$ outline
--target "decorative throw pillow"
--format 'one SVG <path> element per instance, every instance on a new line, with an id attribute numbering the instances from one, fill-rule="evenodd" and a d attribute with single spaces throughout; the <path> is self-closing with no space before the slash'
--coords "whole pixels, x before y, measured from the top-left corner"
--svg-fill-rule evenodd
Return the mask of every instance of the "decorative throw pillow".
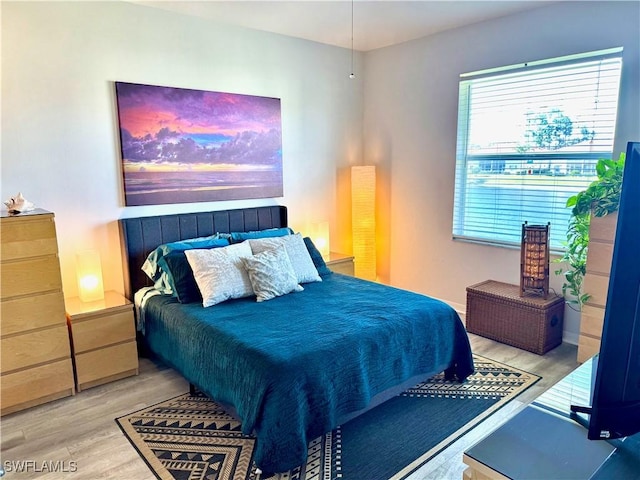
<path id="1" fill-rule="evenodd" d="M 253 290 L 247 273 L 242 263 L 242 258 L 251 257 L 252 253 L 249 245 L 244 243 L 206 250 L 196 249 L 184 251 L 187 259 L 193 271 L 194 277 L 202 296 L 204 307 L 215 305 L 229 299 L 239 298 L 253 295 Z"/>
<path id="2" fill-rule="evenodd" d="M 173 251 L 168 254 L 163 256 L 158 263 L 163 271 L 165 272 L 174 297 L 176 297 L 180 303 L 187 303 L 202 302 L 202 297 L 194 277 L 193 271 L 187 259 L 184 251 Z"/>
<path id="3" fill-rule="evenodd" d="M 203 300 L 194 278 L 192 270 L 185 255 L 184 251 L 172 251 L 160 259 L 158 263 L 165 275 L 173 293 L 173 296 L 177 298 L 180 303 L 190 303 Z"/>
<path id="4" fill-rule="evenodd" d="M 314 264 L 310 256 L 301 234 L 297 234 L 274 238 L 256 239 L 252 239 L 248 240 L 254 255 L 281 245 L 283 245 L 288 255 L 296 275 L 298 283 L 304 283 L 322 281 Z"/>
<path id="5" fill-rule="evenodd" d="M 273 228 L 264 230 L 244 232 L 231 232 L 230 237 L 231 243 L 238 243 L 250 239 L 255 239 L 277 237 L 285 236 L 290 235 L 293 233 L 291 229 L 287 227 L 280 228 Z"/>
<path id="6" fill-rule="evenodd" d="M 306 237 L 303 239 L 306 246 L 310 256 L 320 276 L 325 276 L 333 273 L 327 266 L 324 259 L 322 255 L 313 242 L 310 237 Z"/>
<path id="7" fill-rule="evenodd" d="M 251 257 L 241 258 L 248 275 L 258 303 L 264 301 L 296 291 L 302 291 L 303 287 L 298 284 L 296 276 L 287 253 L 283 245 L 273 249 L 267 250 Z"/>
<path id="8" fill-rule="evenodd" d="M 161 261 L 163 257 L 173 251 L 183 251 L 196 248 L 211 248 L 229 245 L 229 240 L 220 238 L 216 234 L 206 237 L 201 237 L 173 242 L 170 242 L 160 245 L 150 253 L 141 268 L 146 273 L 149 278 L 155 282 L 155 287 L 159 290 L 165 293 L 172 293 L 171 284 L 166 272 L 162 270 Z"/>

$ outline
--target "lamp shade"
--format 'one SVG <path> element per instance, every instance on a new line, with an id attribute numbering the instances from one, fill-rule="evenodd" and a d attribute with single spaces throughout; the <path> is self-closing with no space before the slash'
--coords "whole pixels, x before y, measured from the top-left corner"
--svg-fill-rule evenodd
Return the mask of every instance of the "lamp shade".
<path id="1" fill-rule="evenodd" d="M 329 221 L 323 221 L 312 224 L 312 239 L 314 244 L 323 257 L 328 257 L 330 252 L 330 244 Z"/>
<path id="2" fill-rule="evenodd" d="M 104 291 L 100 255 L 96 250 L 89 250 L 76 253 L 76 269 L 79 297 L 81 301 L 86 302 L 98 301 L 104 299 Z"/>
<path id="3" fill-rule="evenodd" d="M 522 226 L 521 257 L 520 296 L 527 294 L 535 294 L 547 298 L 549 290 L 549 232 L 550 224 L 544 225 L 529 225 L 525 222 Z"/>
<path id="4" fill-rule="evenodd" d="M 355 276 L 371 280 L 376 280 L 376 237 L 375 208 L 376 174 L 375 166 L 352 166 L 351 171 L 352 230 Z"/>

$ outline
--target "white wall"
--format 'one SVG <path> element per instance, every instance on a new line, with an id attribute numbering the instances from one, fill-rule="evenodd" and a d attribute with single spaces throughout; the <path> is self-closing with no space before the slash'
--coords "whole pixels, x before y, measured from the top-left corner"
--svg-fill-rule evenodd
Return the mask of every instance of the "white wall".
<path id="1" fill-rule="evenodd" d="M 365 96 L 364 129 L 365 161 L 377 163 L 385 184 L 381 188 L 388 194 L 380 199 L 379 211 L 388 225 L 386 240 L 388 247 L 379 253 L 383 265 L 388 265 L 391 284 L 439 297 L 462 307 L 466 300 L 466 286 L 488 279 L 519 283 L 519 251 L 455 241 L 451 238 L 459 74 L 472 71 L 618 46 L 624 46 L 624 61 L 620 108 L 614 154 L 624 150 L 627 141 L 640 139 L 640 4 L 636 2 L 566 2 L 450 31 L 366 54 L 364 76 Z M 576 341 L 579 328 L 579 316 L 567 308 L 565 319 L 565 340 Z M 561 278 L 552 275 L 552 287 L 561 291 Z"/>
<path id="2" fill-rule="evenodd" d="M 2 170 L 0 190 L 2 201 L 20 191 L 37 206 L 55 212 L 65 295 L 76 295 L 75 252 L 92 247 L 102 252 L 105 288 L 123 291 L 117 218 L 124 217 L 274 204 L 287 204 L 292 227 L 303 230 L 310 221 L 330 220 L 335 249 L 348 250 L 350 213 L 339 207 L 340 171 L 361 159 L 362 87 L 358 79 L 349 80 L 350 54 L 348 50 L 246 29 L 232 27 L 133 4 L 118 2 L 2 2 Z M 238 93 L 281 98 L 283 130 L 284 198 L 273 199 L 124 208 L 113 81 L 119 81 Z"/>
<path id="3" fill-rule="evenodd" d="M 356 65 L 365 65 L 354 81 L 348 79 L 351 53 L 347 50 L 182 16 L 138 5 L 116 2 L 2 2 L 2 153 L 0 193 L 2 200 L 20 191 L 39 206 L 56 213 L 65 295 L 76 294 L 74 255 L 79 249 L 99 248 L 103 259 L 106 288 L 123 290 L 117 219 L 123 217 L 228 208 L 277 203 L 289 206 L 292 225 L 301 230 L 308 222 L 329 219 L 334 250 L 350 252 L 348 166 L 362 162 L 378 164 L 378 173 L 378 274 L 382 281 L 438 297 L 463 308 L 466 286 L 489 278 L 517 283 L 519 271 L 519 251 L 451 241 L 458 83 L 459 73 L 621 45 L 625 47 L 622 97 L 615 151 L 622 151 L 627 140 L 640 139 L 639 2 L 567 2 L 447 32 L 357 56 Z M 113 81 L 121 81 L 278 97 L 282 99 L 285 195 L 279 199 L 123 208 Z M 564 339 L 577 339 L 578 319 L 568 311 Z M 554 276 L 552 284 L 558 291 L 562 282 Z"/>

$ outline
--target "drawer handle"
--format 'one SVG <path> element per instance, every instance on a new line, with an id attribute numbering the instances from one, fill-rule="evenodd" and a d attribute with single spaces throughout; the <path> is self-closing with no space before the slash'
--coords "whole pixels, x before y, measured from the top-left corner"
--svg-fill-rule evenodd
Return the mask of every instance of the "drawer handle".
<path id="1" fill-rule="evenodd" d="M 559 322 L 558 316 L 556 315 L 554 315 L 551 320 L 550 325 L 553 327 L 555 327 Z"/>

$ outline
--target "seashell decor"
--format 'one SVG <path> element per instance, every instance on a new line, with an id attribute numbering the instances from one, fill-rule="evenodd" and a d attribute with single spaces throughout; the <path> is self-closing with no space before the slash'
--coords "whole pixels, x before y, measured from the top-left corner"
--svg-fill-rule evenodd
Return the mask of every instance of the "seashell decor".
<path id="1" fill-rule="evenodd" d="M 34 204 L 23 197 L 22 193 L 19 192 L 16 196 L 10 197 L 8 200 L 4 201 L 9 213 L 20 213 L 29 211 L 35 209 Z"/>

